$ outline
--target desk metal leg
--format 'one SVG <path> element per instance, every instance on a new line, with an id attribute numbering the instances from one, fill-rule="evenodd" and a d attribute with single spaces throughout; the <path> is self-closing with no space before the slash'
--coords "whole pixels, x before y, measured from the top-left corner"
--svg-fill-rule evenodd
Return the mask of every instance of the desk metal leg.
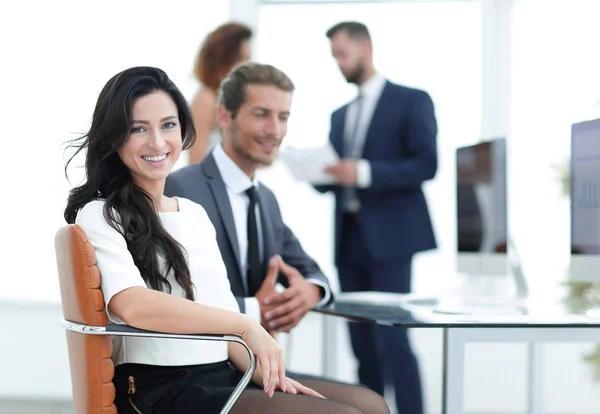
<path id="1" fill-rule="evenodd" d="M 534 342 L 528 342 L 528 349 L 528 414 L 543 414 L 543 355 L 543 344 Z"/>
<path id="2" fill-rule="evenodd" d="M 465 338 L 462 334 L 462 329 L 458 328 L 450 328 L 446 327 L 444 330 L 444 344 L 442 402 L 442 410 L 443 414 L 463 414 L 464 410 L 464 375 L 465 347 L 466 343 Z"/>
<path id="3" fill-rule="evenodd" d="M 340 322 L 337 318 L 325 315 L 323 315 L 323 349 L 322 353 L 323 361 L 323 371 L 325 378 L 334 379 L 336 378 L 337 360 L 337 355 L 336 351 L 337 347 L 337 341 L 339 322 Z"/>

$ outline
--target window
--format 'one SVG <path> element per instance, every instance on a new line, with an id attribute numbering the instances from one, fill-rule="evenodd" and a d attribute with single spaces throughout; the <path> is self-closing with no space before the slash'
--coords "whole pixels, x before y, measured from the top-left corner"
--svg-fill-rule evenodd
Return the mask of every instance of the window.
<path id="1" fill-rule="evenodd" d="M 479 140 L 481 89 L 481 12 L 479 2 L 345 4 L 263 5 L 260 11 L 256 50 L 258 61 L 271 63 L 285 71 L 297 86 L 285 145 L 301 147 L 324 144 L 328 138 L 330 113 L 352 99 L 356 92 L 354 85 L 348 85 L 339 72 L 331 55 L 325 32 L 332 25 L 343 20 L 360 20 L 369 26 L 374 44 L 374 60 L 377 69 L 391 81 L 427 90 L 434 100 L 439 128 L 438 142 L 439 166 L 437 177 L 425 186 L 439 244 L 437 251 L 420 255 L 415 262 L 415 288 L 432 280 L 440 281 L 440 267 L 453 268 L 455 255 L 454 172 L 454 151 L 456 147 Z M 332 204 L 331 196 L 318 194 L 306 184 L 295 182 L 284 166 L 279 163 L 263 173 L 262 179 L 276 192 L 284 217 L 310 254 L 314 256 L 330 275 L 333 271 Z"/>
<path id="2" fill-rule="evenodd" d="M 600 55 L 596 52 L 600 29 L 596 21 L 600 11 L 600 4 L 593 0 L 551 2 L 536 0 L 522 0 L 515 2 L 513 11 L 512 70 L 511 140 L 509 144 L 509 163 L 512 176 L 509 180 L 509 212 L 512 232 L 521 252 L 529 281 L 546 290 L 553 281 L 565 281 L 570 253 L 569 200 L 562 197 L 559 178 L 551 166 L 567 161 L 570 153 L 570 129 L 572 123 L 600 117 Z"/>

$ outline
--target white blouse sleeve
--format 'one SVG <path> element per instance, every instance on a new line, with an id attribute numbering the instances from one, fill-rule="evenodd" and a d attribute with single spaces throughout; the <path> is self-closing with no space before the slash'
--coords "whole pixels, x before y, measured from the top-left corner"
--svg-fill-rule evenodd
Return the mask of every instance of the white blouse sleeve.
<path id="1" fill-rule="evenodd" d="M 80 210 L 76 219 L 76 224 L 80 226 L 94 248 L 96 256 L 96 265 L 99 270 L 101 278 L 101 289 L 103 293 L 108 316 L 114 322 L 121 323 L 121 320 L 108 312 L 108 305 L 113 296 L 126 289 L 133 287 L 147 287 L 127 247 L 125 239 L 121 234 L 108 224 L 103 213 L 104 201 L 94 201 L 89 203 Z"/>

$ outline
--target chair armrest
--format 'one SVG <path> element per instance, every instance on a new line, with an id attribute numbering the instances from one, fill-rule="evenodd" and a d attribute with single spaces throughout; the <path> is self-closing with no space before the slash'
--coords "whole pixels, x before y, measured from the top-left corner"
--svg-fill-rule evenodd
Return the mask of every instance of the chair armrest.
<path id="1" fill-rule="evenodd" d="M 246 387 L 249 383 L 255 371 L 256 365 L 255 357 L 252 351 L 241 337 L 237 335 L 205 334 L 176 334 L 152 331 L 135 328 L 128 325 L 114 324 L 108 324 L 104 326 L 94 326 L 84 325 L 65 320 L 61 324 L 65 329 L 82 334 L 91 335 L 125 336 L 172 339 L 196 340 L 209 341 L 234 342 L 241 344 L 245 348 L 248 353 L 250 361 L 248 368 L 221 411 L 221 414 L 228 413 Z"/>
<path id="2" fill-rule="evenodd" d="M 220 341 L 244 343 L 240 336 L 234 335 L 210 334 L 176 334 L 153 331 L 136 328 L 128 325 L 116 324 L 107 324 L 105 327 L 105 334 L 115 336 L 125 336 L 148 337 L 158 338 L 179 339 L 201 340 L 214 341 Z"/>

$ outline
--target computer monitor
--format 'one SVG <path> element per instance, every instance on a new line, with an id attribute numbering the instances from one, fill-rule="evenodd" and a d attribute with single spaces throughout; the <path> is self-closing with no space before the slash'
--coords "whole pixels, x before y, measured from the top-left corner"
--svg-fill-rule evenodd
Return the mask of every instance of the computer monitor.
<path id="1" fill-rule="evenodd" d="M 504 276 L 508 274 L 507 246 L 508 242 L 507 213 L 507 187 L 506 138 L 497 138 L 480 142 L 476 144 L 457 148 L 456 153 L 456 178 L 457 244 L 457 269 L 459 273 L 469 275 L 497 275 Z"/>
<path id="2" fill-rule="evenodd" d="M 572 124 L 571 132 L 570 194 L 571 202 L 571 247 L 570 278 L 574 281 L 600 282 L 600 119 Z"/>

